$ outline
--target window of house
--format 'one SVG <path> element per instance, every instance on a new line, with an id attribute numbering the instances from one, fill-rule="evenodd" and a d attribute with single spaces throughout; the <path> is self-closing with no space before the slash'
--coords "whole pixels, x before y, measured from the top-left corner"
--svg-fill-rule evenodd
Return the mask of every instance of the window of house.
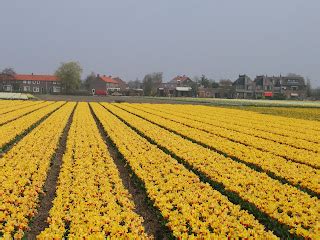
<path id="1" fill-rule="evenodd" d="M 55 87 L 55 85 L 52 89 L 54 93 L 58 93 L 61 92 L 61 88 L 59 87 Z"/>
<path id="2" fill-rule="evenodd" d="M 24 92 L 30 92 L 30 86 L 24 86 L 23 89 Z"/>
<path id="3" fill-rule="evenodd" d="M 294 84 L 300 82 L 298 80 L 294 79 L 288 79 L 287 83 L 288 81 L 288 84 Z"/>
<path id="4" fill-rule="evenodd" d="M 31 81 L 27 81 L 28 84 L 31 84 Z"/>
<path id="5" fill-rule="evenodd" d="M 36 84 L 36 81 L 32 81 L 33 84 Z"/>
<path id="6" fill-rule="evenodd" d="M 37 81 L 37 84 L 40 84 L 40 81 Z"/>
<path id="7" fill-rule="evenodd" d="M 39 87 L 33 87 L 33 92 L 39 92 Z"/>
<path id="8" fill-rule="evenodd" d="M 3 88 L 4 91 L 12 91 L 12 86 L 10 85 L 4 85 Z"/>
<path id="9" fill-rule="evenodd" d="M 55 86 L 56 82 L 55 81 L 52 82 Z"/>
<path id="10" fill-rule="evenodd" d="M 298 89 L 298 87 L 297 86 L 293 86 L 290 88 L 294 91 L 297 91 Z"/>
<path id="11" fill-rule="evenodd" d="M 26 84 L 28 82 L 24 80 L 23 83 L 24 84 Z"/>

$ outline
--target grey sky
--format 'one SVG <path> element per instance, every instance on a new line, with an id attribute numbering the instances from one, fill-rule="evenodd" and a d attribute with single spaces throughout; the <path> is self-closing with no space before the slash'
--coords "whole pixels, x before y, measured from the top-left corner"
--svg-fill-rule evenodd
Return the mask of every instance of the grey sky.
<path id="1" fill-rule="evenodd" d="M 57 0 L 53 1 L 41 0 L 0 0 L 0 69 L 11 65 L 18 73 L 52 73 L 62 61 L 78 60 L 82 66 L 85 75 L 92 71 L 103 74 L 117 75 L 127 80 L 141 79 L 147 73 L 155 71 L 163 71 L 166 81 L 178 74 L 184 74 L 192 76 L 204 74 L 213 79 L 227 78 L 236 79 L 238 74 L 247 73 L 251 78 L 258 74 L 276 75 L 282 73 L 294 72 L 310 78 L 314 85 L 320 86 L 320 0 L 232 0 L 164 0 L 160 1 L 146 0 L 119 0 L 115 1 L 101 0 Z"/>

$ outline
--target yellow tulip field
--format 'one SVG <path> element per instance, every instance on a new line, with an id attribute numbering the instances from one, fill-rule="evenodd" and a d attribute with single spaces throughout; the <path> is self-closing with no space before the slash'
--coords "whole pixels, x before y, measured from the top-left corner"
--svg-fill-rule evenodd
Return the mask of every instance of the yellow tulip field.
<path id="1" fill-rule="evenodd" d="M 0 239 L 221 239 L 320 239 L 320 121 L 265 114 L 248 110 L 198 105 L 170 104 L 43 101 L 22 101 L 0 100 Z M 303 114 L 309 114 L 307 108 Z"/>

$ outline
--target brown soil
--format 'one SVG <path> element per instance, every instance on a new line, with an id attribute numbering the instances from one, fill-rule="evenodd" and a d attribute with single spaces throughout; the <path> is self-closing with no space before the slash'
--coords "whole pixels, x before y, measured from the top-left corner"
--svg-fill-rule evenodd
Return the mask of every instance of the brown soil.
<path id="1" fill-rule="evenodd" d="M 129 167 L 124 161 L 119 154 L 114 146 L 112 145 L 101 124 L 93 112 L 93 111 L 90 105 L 90 109 L 99 129 L 100 133 L 106 144 L 110 154 L 114 161 L 118 169 L 120 177 L 122 180 L 124 187 L 128 190 L 131 195 L 135 205 L 135 212 L 139 215 L 143 217 L 144 221 L 143 225 L 147 234 L 155 239 L 168 239 L 167 234 L 168 230 L 161 224 L 155 211 L 148 203 L 148 197 L 146 193 L 138 184 L 131 175 Z"/>
<path id="2" fill-rule="evenodd" d="M 30 226 L 29 224 L 30 230 L 25 233 L 26 239 L 36 239 L 36 236 L 40 234 L 43 230 L 49 226 L 47 222 L 47 218 L 49 217 L 49 212 L 53 205 L 53 200 L 56 195 L 56 187 L 60 170 L 62 164 L 62 160 L 66 147 L 66 143 L 68 134 L 71 124 L 74 113 L 75 108 L 74 108 L 68 120 L 67 124 L 59 141 L 58 148 L 55 154 L 52 159 L 48 173 L 43 189 L 44 193 L 40 195 L 40 202 L 38 212 L 31 221 Z"/>

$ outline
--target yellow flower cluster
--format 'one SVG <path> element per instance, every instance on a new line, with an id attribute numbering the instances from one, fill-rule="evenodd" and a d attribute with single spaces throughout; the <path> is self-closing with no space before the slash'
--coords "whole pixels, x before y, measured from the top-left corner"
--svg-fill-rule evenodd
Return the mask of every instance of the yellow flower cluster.
<path id="1" fill-rule="evenodd" d="M 6 107 L 10 104 L 13 104 L 11 103 L 15 102 L 15 104 L 23 103 L 23 101 L 18 101 L 20 100 L 15 101 L 11 100 L 6 100 L 0 99 L 0 106 L 5 108 Z"/>
<path id="2" fill-rule="evenodd" d="M 287 117 L 310 120 L 315 120 L 320 121 L 320 117 L 319 108 L 313 107 L 315 108 L 310 108 L 302 107 L 298 108 L 294 107 L 289 108 L 281 107 L 267 107 L 269 108 L 261 107 L 246 107 L 245 110 L 257 112 L 267 114 L 278 115 L 286 117 Z"/>
<path id="3" fill-rule="evenodd" d="M 261 151 L 252 147 L 243 145 L 209 133 L 175 122 L 163 117 L 160 117 L 158 113 L 153 112 L 153 114 L 138 109 L 137 104 L 134 104 L 133 107 L 125 104 L 117 105 L 118 106 L 151 121 L 169 129 L 178 132 L 183 135 L 214 148 L 231 156 L 237 157 L 237 158 L 249 163 L 252 163 L 259 166 L 263 169 L 274 173 L 278 176 L 282 177 L 295 184 L 299 184 L 304 187 L 311 189 L 315 192 L 320 193 L 320 169 L 315 169 L 309 166 L 289 161 L 283 158 L 270 153 Z"/>
<path id="4" fill-rule="evenodd" d="M 37 104 L 29 105 L 31 106 L 26 106 L 20 109 L 18 109 L 14 111 L 1 115 L 0 121 L 0 125 L 1 125 L 11 120 L 16 119 L 24 115 L 30 113 L 28 112 L 34 111 L 41 108 L 53 103 L 54 102 L 37 102 Z"/>
<path id="5" fill-rule="evenodd" d="M 35 215 L 38 202 L 39 193 L 41 193 L 43 185 L 46 179 L 48 169 L 52 158 L 56 150 L 61 135 L 69 117 L 75 105 L 74 103 L 68 103 L 54 113 L 32 131 L 1 158 L 0 169 L 0 231 L 3 235 L 4 239 L 9 239 L 13 236 L 16 240 L 23 237 L 23 231 L 28 228 L 28 223 L 30 218 Z M 6 134 L 1 128 L 0 135 L 3 136 Z"/>
<path id="6" fill-rule="evenodd" d="M 268 115 L 255 113 L 241 110 L 221 108 L 209 108 L 202 106 L 196 106 L 194 111 L 200 112 L 211 117 L 217 115 L 223 116 L 224 114 L 225 119 L 234 121 L 241 120 L 237 123 L 245 124 L 252 127 L 254 129 L 259 129 L 274 133 L 279 135 L 295 137 L 301 139 L 303 139 L 320 143 L 320 137 L 315 133 L 320 130 L 320 123 L 317 121 L 313 121 L 298 119 L 287 118 L 285 117 Z M 238 116 L 235 119 L 234 116 Z"/>
<path id="7" fill-rule="evenodd" d="M 288 136 L 273 133 L 268 131 L 268 127 L 263 130 L 257 128 L 263 126 L 260 122 L 252 123 L 248 123 L 247 118 L 246 120 L 242 120 L 238 118 L 228 118 L 224 112 L 221 108 L 208 108 L 206 112 L 214 110 L 215 115 L 209 115 L 204 111 L 194 110 L 186 114 L 186 108 L 184 105 L 182 108 L 169 105 L 156 105 L 155 107 L 151 105 L 142 105 L 145 107 L 152 109 L 156 109 L 159 111 L 168 113 L 172 115 L 181 117 L 193 120 L 207 124 L 233 131 L 243 133 L 247 135 L 251 135 L 256 137 L 269 140 L 286 145 L 288 145 L 296 148 L 300 148 L 315 152 L 320 152 L 320 144 L 312 141 L 308 141 L 297 137 L 296 135 Z M 312 136 L 313 131 L 308 133 L 308 136 Z M 318 134 L 315 134 L 314 137 L 316 140 Z M 288 132 L 286 130 L 282 132 Z"/>
<path id="8" fill-rule="evenodd" d="M 316 198 L 311 198 L 308 194 L 304 193 L 293 187 L 281 183 L 268 177 L 265 173 L 260 173 L 255 171 L 240 163 L 234 161 L 208 149 L 194 143 L 138 117 L 110 104 L 102 104 L 109 110 L 152 139 L 157 143 L 170 151 L 177 156 L 189 163 L 195 169 L 199 170 L 212 180 L 222 183 L 228 190 L 238 193 L 241 198 L 256 205 L 258 208 L 272 217 L 292 227 L 292 232 L 300 234 L 305 237 L 314 238 L 320 234 L 319 229 L 314 228 L 319 220 L 320 222 L 320 201 Z"/>
<path id="9" fill-rule="evenodd" d="M 211 188 L 209 184 L 202 183 L 197 175 L 189 171 L 182 165 L 159 149 L 154 145 L 150 144 L 146 139 L 141 137 L 127 126 L 97 103 L 90 103 L 94 111 L 104 128 L 106 132 L 115 144 L 137 176 L 144 182 L 148 195 L 163 216 L 168 221 L 167 225 L 172 231 L 175 236 L 181 239 L 193 238 L 201 236 L 202 239 L 223 238 L 237 238 L 235 237 L 263 239 L 276 238 L 271 232 L 266 232 L 261 224 L 251 215 L 240 209 L 240 207 L 229 202 L 227 198 Z"/>
<path id="10" fill-rule="evenodd" d="M 213 120 L 220 121 L 228 123 L 232 125 L 243 126 L 248 127 L 254 130 L 262 130 L 260 131 L 271 133 L 282 136 L 286 136 L 297 139 L 303 139 L 311 142 L 320 143 L 320 136 L 316 133 L 320 131 L 320 123 L 317 121 L 313 121 L 297 119 L 287 118 L 279 116 L 275 116 L 262 114 L 259 114 L 252 112 L 235 109 L 222 108 L 216 107 L 209 107 L 197 105 L 198 106 L 183 105 L 179 105 L 179 109 L 176 105 L 157 105 L 145 104 L 142 106 L 151 107 L 155 107 L 160 110 L 161 109 L 165 109 L 177 111 L 182 113 L 188 111 L 192 108 L 192 112 L 191 115 L 195 116 L 207 117 Z"/>
<path id="11" fill-rule="evenodd" d="M 4 125 L 0 126 L 0 131 L 1 135 L 0 142 L 0 149 L 4 147 L 7 144 L 14 139 L 20 134 L 21 134 L 29 128 L 35 123 L 43 117 L 57 109 L 57 108 L 61 106 L 66 102 L 57 102 L 35 111 L 27 115 L 17 119 Z"/>
<path id="12" fill-rule="evenodd" d="M 37 103 L 38 102 L 30 101 L 22 101 L 16 100 L 18 101 L 8 100 L 3 100 L 0 102 L 1 104 L 0 114 L 2 114 L 16 110 L 24 107 L 33 105 Z"/>
<path id="13" fill-rule="evenodd" d="M 253 136 L 246 133 L 238 132 L 233 130 L 226 125 L 221 124 L 221 122 L 217 121 L 211 121 L 215 124 L 209 124 L 202 121 L 196 120 L 192 117 L 188 116 L 188 112 L 185 116 L 181 117 L 176 115 L 174 111 L 167 113 L 161 112 L 161 107 L 157 108 L 159 109 L 147 110 L 149 112 L 185 125 L 190 127 L 204 131 L 213 135 L 212 137 L 221 137 L 221 141 L 227 141 L 229 140 L 246 145 L 243 147 L 249 146 L 255 148 L 264 152 L 269 152 L 275 155 L 287 158 L 293 161 L 300 163 L 305 163 L 313 166 L 320 167 L 320 154 L 317 152 L 320 152 L 320 144 L 313 143 L 309 144 L 309 148 L 314 147 L 314 151 L 310 151 L 303 149 L 296 148 L 285 144 L 276 142 L 258 137 Z M 219 125 L 221 126 L 214 126 Z"/>
<path id="14" fill-rule="evenodd" d="M 117 239 L 121 238 L 130 239 L 140 239 L 147 238 L 142 225 L 143 219 L 134 212 L 134 204 L 128 191 L 124 188 L 117 169 L 98 130 L 87 103 L 78 103 L 68 135 L 66 150 L 63 158 L 63 162 L 59 177 L 57 191 L 53 207 L 50 211 L 50 216 L 48 220 L 50 225 L 37 237 L 40 239 L 62 239 L 68 230 L 67 238 L 71 239 L 105 239 L 109 237 Z"/>

